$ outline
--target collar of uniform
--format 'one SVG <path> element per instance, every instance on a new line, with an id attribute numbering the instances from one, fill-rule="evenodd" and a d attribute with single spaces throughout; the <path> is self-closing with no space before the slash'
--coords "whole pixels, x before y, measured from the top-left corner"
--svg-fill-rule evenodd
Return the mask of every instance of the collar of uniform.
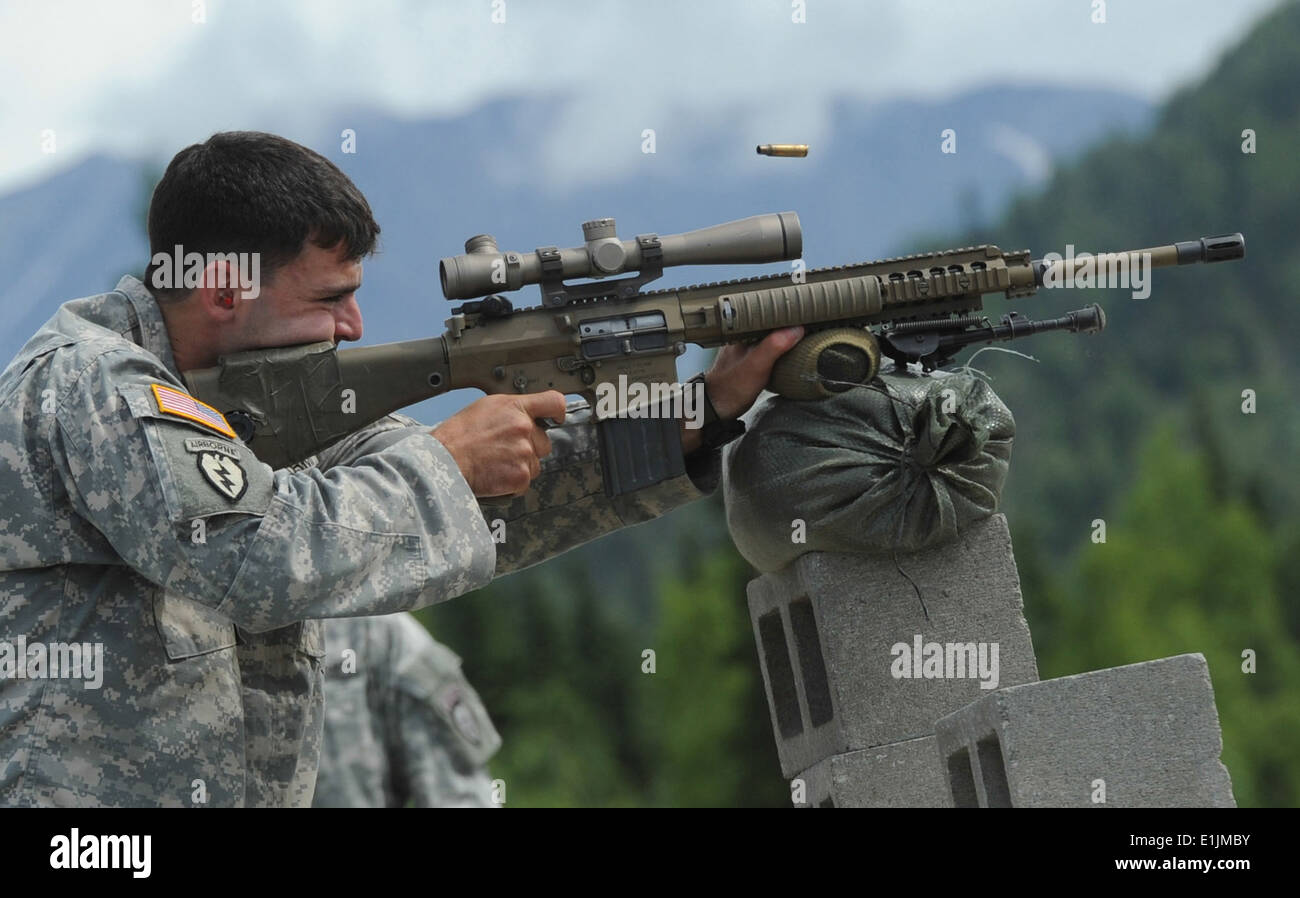
<path id="1" fill-rule="evenodd" d="M 177 369 L 166 325 L 157 301 L 139 280 L 132 276 L 128 275 L 121 278 L 115 289 L 127 297 L 132 308 L 134 321 L 130 338 L 159 359 L 180 380 L 180 373 Z"/>

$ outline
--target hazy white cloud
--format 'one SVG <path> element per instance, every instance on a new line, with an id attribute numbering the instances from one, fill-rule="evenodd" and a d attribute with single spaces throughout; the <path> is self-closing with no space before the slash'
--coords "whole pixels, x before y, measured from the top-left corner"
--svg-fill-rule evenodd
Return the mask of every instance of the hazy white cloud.
<path id="1" fill-rule="evenodd" d="M 658 0 L 654 4 L 589 0 L 379 0 L 375 2 L 257 2 L 253 0 L 47 0 L 1 4 L 0 130 L 6 137 L 0 160 L 0 190 L 36 179 L 94 150 L 165 157 L 184 143 L 225 127 L 264 128 L 293 136 L 315 133 L 341 108 L 376 108 L 404 116 L 450 115 L 502 96 L 562 96 L 560 115 L 537 124 L 537 142 L 559 186 L 611 176 L 630 163 L 627 145 L 650 127 L 660 141 L 686 142 L 720 122 L 740 134 L 815 141 L 831 133 L 830 102 L 843 95 L 873 102 L 900 96 L 941 96 L 994 81 L 1119 88 L 1155 99 L 1201 73 L 1276 0 L 1109 0 L 1104 24 L 1092 23 L 1093 0 L 806 0 L 806 24 L 793 23 L 791 0 Z M 42 132 L 54 130 L 57 153 L 42 153 Z"/>
<path id="2" fill-rule="evenodd" d="M 1045 180 L 1051 172 L 1052 164 L 1050 151 L 1032 136 L 1002 123 L 997 123 L 990 127 L 987 136 L 988 144 L 998 153 L 1013 162 L 1031 183 L 1039 183 Z"/>

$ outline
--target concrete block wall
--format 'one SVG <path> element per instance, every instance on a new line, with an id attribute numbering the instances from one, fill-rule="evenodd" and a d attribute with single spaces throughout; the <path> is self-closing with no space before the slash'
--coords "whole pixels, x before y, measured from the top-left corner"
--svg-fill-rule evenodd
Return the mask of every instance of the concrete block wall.
<path id="1" fill-rule="evenodd" d="M 1216 705 L 1205 659 L 1201 654 L 1187 654 L 997 690 L 936 722 L 937 763 L 943 773 L 953 807 L 1236 807 L 1229 776 L 1220 759 L 1222 744 Z"/>
<path id="2" fill-rule="evenodd" d="M 1005 517 L 995 515 L 968 530 L 957 542 L 920 553 L 885 556 L 827 553 L 808 553 L 784 570 L 758 578 L 749 584 L 749 606 L 782 772 L 788 779 L 835 755 L 933 736 L 935 721 L 998 688 L 1037 680 L 1036 664 Z"/>
<path id="3" fill-rule="evenodd" d="M 936 760 L 938 753 L 935 736 L 924 737 L 832 755 L 799 774 L 792 782 L 792 799 L 796 807 L 825 808 L 952 807 L 948 782 Z M 795 788 L 801 785 L 803 789 L 798 795 L 803 801 L 797 801 Z"/>

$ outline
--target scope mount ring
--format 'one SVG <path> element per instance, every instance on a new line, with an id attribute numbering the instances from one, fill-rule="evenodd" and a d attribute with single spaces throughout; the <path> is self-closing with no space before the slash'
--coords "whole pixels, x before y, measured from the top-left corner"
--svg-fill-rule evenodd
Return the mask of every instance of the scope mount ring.
<path id="1" fill-rule="evenodd" d="M 597 280 L 590 283 L 567 285 L 558 274 L 558 265 L 548 266 L 543 258 L 543 276 L 539 283 L 544 307 L 553 308 L 562 307 L 586 299 L 611 297 L 615 299 L 629 299 L 637 295 L 643 286 L 663 276 L 662 250 L 657 234 L 636 236 L 641 255 L 641 265 L 637 274 L 613 280 Z M 547 276 L 547 268 L 556 273 Z"/>

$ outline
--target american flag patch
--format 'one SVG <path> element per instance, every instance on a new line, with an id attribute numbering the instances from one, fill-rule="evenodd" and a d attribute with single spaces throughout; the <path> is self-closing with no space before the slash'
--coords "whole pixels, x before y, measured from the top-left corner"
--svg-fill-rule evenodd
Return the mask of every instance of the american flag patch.
<path id="1" fill-rule="evenodd" d="M 199 401 L 182 391 L 159 384 L 151 385 L 160 412 L 185 418 L 205 426 L 232 439 L 238 438 L 221 412 L 211 406 Z"/>

